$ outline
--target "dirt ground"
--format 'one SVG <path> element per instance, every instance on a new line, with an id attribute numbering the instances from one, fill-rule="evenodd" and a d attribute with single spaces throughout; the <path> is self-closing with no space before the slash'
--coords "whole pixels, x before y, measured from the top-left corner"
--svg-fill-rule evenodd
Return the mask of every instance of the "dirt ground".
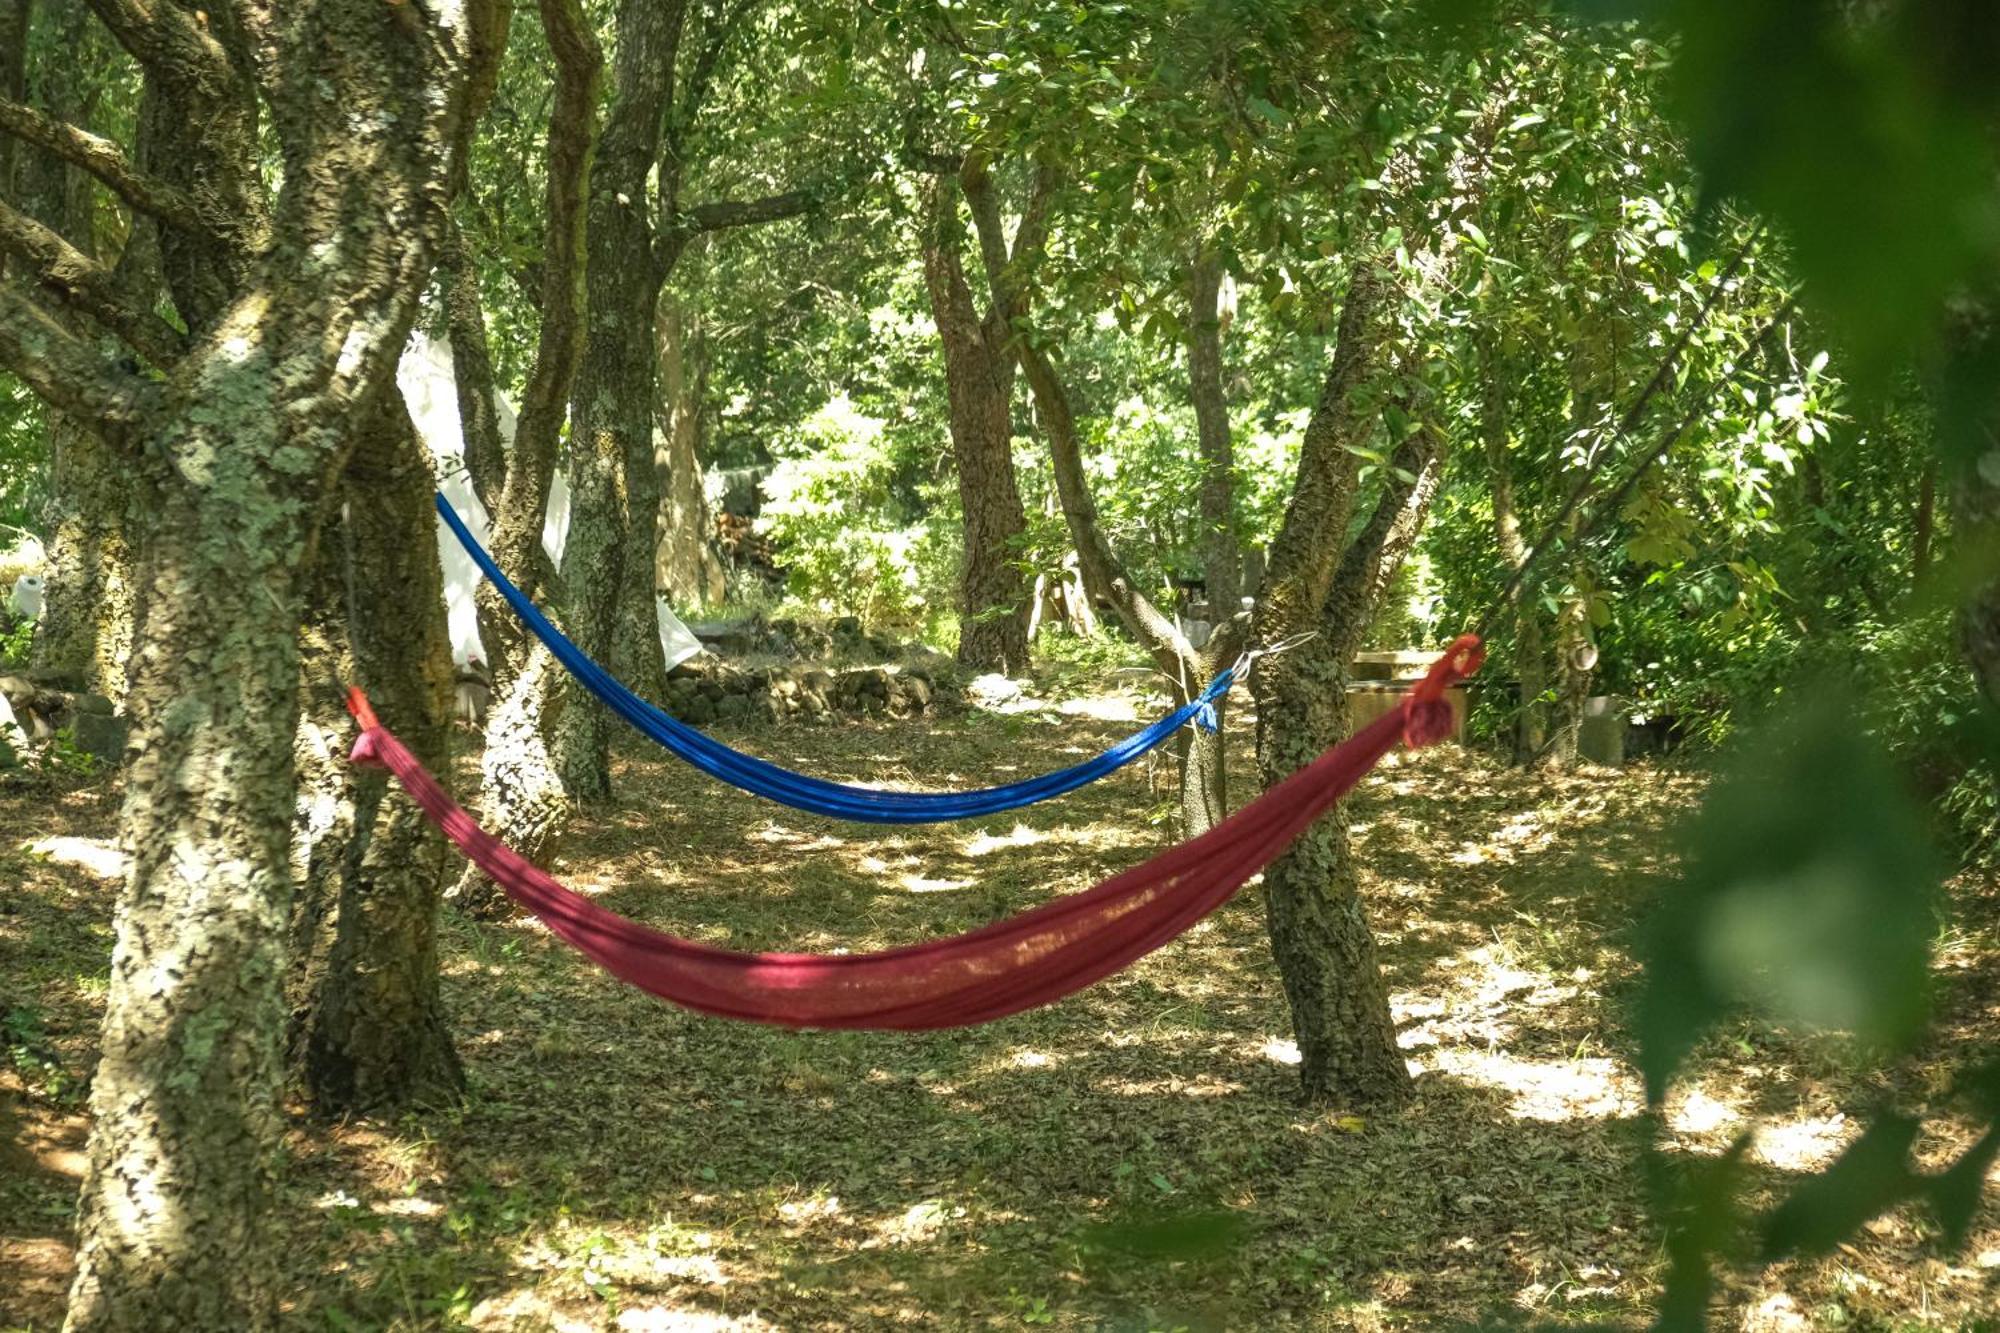
<path id="1" fill-rule="evenodd" d="M 1641 1168 L 1647 1130 L 1622 1015 L 1634 983 L 1625 934 L 1670 873 L 1671 824 L 1699 797 L 1699 777 L 1658 767 L 1534 777 L 1446 748 L 1390 761 L 1352 802 L 1367 891 L 1420 1096 L 1404 1111 L 1377 1117 L 1296 1103 L 1292 1048 L 1255 886 L 1179 942 L 1066 1003 L 974 1030 L 930 1035 L 798 1034 L 696 1018 L 613 982 L 529 924 L 446 923 L 446 997 L 473 1088 L 464 1105 L 381 1124 L 295 1124 L 281 1216 L 299 1329 L 742 1330 L 1040 1327 L 1088 1329 L 1434 1328 L 1482 1322 L 1643 1328 L 1665 1263 Z M 622 756 L 616 801 L 584 817 L 556 863 L 560 876 L 621 912 L 736 948 L 863 949 L 959 931 L 1086 885 L 1165 846 L 1171 765 L 1141 765 L 1065 799 L 978 824 L 911 829 L 852 827 L 780 810 L 636 749 Z M 105 781 L 0 786 L 0 1329 L 54 1330 L 59 1320 L 86 1120 L 83 1108 L 110 942 L 116 791 Z M 1938 954 L 1944 1021 L 1932 1050 L 1891 1077 L 1850 1073 L 1838 1045 L 1745 1022 L 1710 1044 L 1670 1107 L 1665 1133 L 1672 1152 L 1712 1155 L 1751 1126 L 1762 1190 L 1822 1165 L 1860 1130 L 1857 1110 L 1885 1093 L 1920 1107 L 1991 1040 L 2000 1016 L 2000 890 L 1963 880 Z M 1756 1329 L 2000 1328 L 2000 1217 L 1990 1205 L 1962 1253 L 1936 1253 L 1930 1220 L 1914 1209 L 1881 1220 L 1827 1261 L 1725 1274 L 1715 1326 Z M 941 787 L 1006 781 L 1074 761 L 1126 732 L 1155 702 L 1116 695 L 1037 713 L 755 730 L 732 740 L 827 777 Z M 1964 1134 L 1948 1121 L 1924 1150 L 1941 1160 Z"/>

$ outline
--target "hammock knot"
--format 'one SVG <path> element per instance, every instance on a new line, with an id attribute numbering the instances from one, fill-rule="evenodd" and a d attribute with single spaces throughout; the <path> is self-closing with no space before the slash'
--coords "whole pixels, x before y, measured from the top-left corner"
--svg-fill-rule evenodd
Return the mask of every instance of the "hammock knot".
<path id="1" fill-rule="evenodd" d="M 1193 715 L 1193 720 L 1196 726 L 1205 733 L 1214 734 L 1219 730 L 1219 718 L 1212 699 L 1203 699 L 1199 703 Z"/>
<path id="2" fill-rule="evenodd" d="M 1454 729 L 1455 717 L 1446 692 L 1478 671 L 1484 660 L 1484 648 L 1478 636 L 1464 634 L 1432 666 L 1424 678 L 1409 692 L 1404 701 L 1404 742 L 1413 749 L 1432 744 L 1449 736 Z"/>
<path id="3" fill-rule="evenodd" d="M 350 763 L 381 768 L 388 767 L 381 754 L 379 738 L 382 729 L 363 691 L 358 687 L 348 687 L 346 706 L 361 730 L 349 755 Z"/>

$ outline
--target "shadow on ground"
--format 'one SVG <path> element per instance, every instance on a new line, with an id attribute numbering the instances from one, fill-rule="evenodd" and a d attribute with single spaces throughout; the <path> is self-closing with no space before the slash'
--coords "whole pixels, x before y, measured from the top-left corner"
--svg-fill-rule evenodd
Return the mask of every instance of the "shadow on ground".
<path id="1" fill-rule="evenodd" d="M 1482 1321 L 1643 1327 L 1662 1263 L 1638 1164 L 1645 1133 L 1618 1007 L 1632 980 L 1620 940 L 1669 869 L 1667 826 L 1699 793 L 1694 777 L 1651 769 L 1555 777 L 1520 775 L 1450 750 L 1386 765 L 1350 803 L 1404 1045 L 1419 1076 L 1414 1104 L 1386 1115 L 1296 1104 L 1292 1047 L 1254 887 L 1176 944 L 1063 1004 L 962 1033 L 798 1034 L 698 1019 L 611 982 L 529 923 L 448 922 L 446 993 L 473 1085 L 465 1105 L 381 1125 L 297 1126 L 285 1208 L 299 1329 L 488 1329 L 1427 1328 Z M 1169 760 L 1000 819 L 940 828 L 858 828 L 770 807 L 659 757 L 623 754 L 618 799 L 582 819 L 555 866 L 565 880 L 651 925 L 739 948 L 873 948 L 967 929 L 1088 884 L 1163 847 Z M 77 1095 L 104 965 L 109 889 L 75 864 L 34 860 L 0 932 L 4 996 L 34 1008 L 54 1088 L 13 1077 L 26 1176 L 1 1175 L 0 1261 L 34 1243 L 50 1276 L 0 1297 L 0 1326 L 55 1327 L 73 1186 L 38 1133 L 80 1145 Z M 1762 1190 L 1823 1163 L 1857 1128 L 1837 1116 L 1865 1096 L 1827 1045 L 1748 1027 L 1712 1042 L 1668 1117 L 1673 1150 L 1709 1154 L 1758 1119 Z M 1733 1327 L 1784 1328 L 1963 1317 L 1995 1302 L 2000 1236 L 1989 1213 L 1968 1258 L 1933 1256 L 1920 1221 L 1893 1217 L 1835 1263 L 1728 1279 L 1720 1300 Z M 1130 729 L 1121 723 L 1025 716 L 752 731 L 744 745 L 827 777 L 936 787 L 1001 782 L 1076 761 Z M 1962 1061 L 1996 1017 L 1992 894 L 1977 885 L 1944 967 L 1948 1022 L 1931 1062 Z M 82 799 L 36 816 L 64 835 L 106 837 L 111 807 Z"/>

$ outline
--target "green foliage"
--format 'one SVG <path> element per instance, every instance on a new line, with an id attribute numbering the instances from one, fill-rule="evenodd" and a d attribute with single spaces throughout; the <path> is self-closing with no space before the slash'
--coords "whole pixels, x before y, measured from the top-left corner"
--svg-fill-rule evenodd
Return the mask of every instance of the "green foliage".
<path id="1" fill-rule="evenodd" d="M 20 1004 L 0 1011 L 0 1050 L 4 1052 L 8 1064 L 24 1085 L 35 1094 L 61 1104 L 73 1106 L 80 1098 L 82 1085 L 67 1069 L 54 1049 L 41 1012 L 32 1005 Z"/>
<path id="2" fill-rule="evenodd" d="M 8 535 L 8 529 L 38 527 L 47 484 L 44 414 L 38 401 L 15 376 L 0 371 L 0 541 Z"/>
<path id="3" fill-rule="evenodd" d="M 1714 1023 L 1745 1005 L 1778 1023 L 1851 1033 L 1872 1055 L 1905 1051 L 1921 1032 L 1928 1015 L 1928 947 L 1937 926 L 1932 900 L 1941 871 L 1920 810 L 1878 745 L 1859 731 L 1853 702 L 1837 688 L 1815 685 L 1806 710 L 1748 734 L 1688 831 L 1687 870 L 1644 934 L 1642 952 L 1651 981 L 1640 1001 L 1637 1023 L 1649 1100 L 1659 1104 L 1676 1069 Z"/>
<path id="4" fill-rule="evenodd" d="M 760 529 L 780 544 L 789 573 L 789 592 L 818 612 L 858 614 L 870 625 L 916 626 L 950 605 L 952 568 L 946 543 L 953 527 L 944 487 L 908 488 L 885 436 L 883 420 L 862 415 L 845 396 L 835 398 L 773 445 L 777 465 L 762 483 L 767 497 L 761 512 Z M 929 521 L 941 505 L 945 508 L 944 522 Z"/>
<path id="5" fill-rule="evenodd" d="M 31 652 L 35 628 L 35 621 L 24 619 L 16 623 L 9 623 L 5 610 L 0 607 L 0 667 L 19 667 L 27 664 Z"/>

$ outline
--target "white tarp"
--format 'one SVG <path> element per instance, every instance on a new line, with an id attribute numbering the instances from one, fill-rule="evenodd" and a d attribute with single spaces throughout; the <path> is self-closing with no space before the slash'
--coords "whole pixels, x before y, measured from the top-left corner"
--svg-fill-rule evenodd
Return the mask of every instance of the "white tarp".
<path id="1" fill-rule="evenodd" d="M 4 742 L 18 752 L 25 750 L 29 743 L 28 738 L 18 722 L 6 697 L 0 693 L 0 742 Z"/>
<path id="2" fill-rule="evenodd" d="M 482 545 L 491 544 L 490 518 L 472 490 L 464 460 L 465 449 L 449 345 L 415 333 L 399 364 L 397 380 L 418 430 L 432 453 L 441 491 Z M 453 657 L 459 667 L 485 659 L 477 628 L 474 593 L 480 577 L 472 561 L 440 518 L 437 531 Z M 542 537 L 543 546 L 552 561 L 560 567 L 570 516 L 570 490 L 560 469 L 554 477 Z M 659 634 L 665 664 L 668 669 L 702 651 L 700 643 L 661 598 L 656 598 Z M 495 402 L 501 435 L 511 445 L 517 416 L 503 396 Z"/>

